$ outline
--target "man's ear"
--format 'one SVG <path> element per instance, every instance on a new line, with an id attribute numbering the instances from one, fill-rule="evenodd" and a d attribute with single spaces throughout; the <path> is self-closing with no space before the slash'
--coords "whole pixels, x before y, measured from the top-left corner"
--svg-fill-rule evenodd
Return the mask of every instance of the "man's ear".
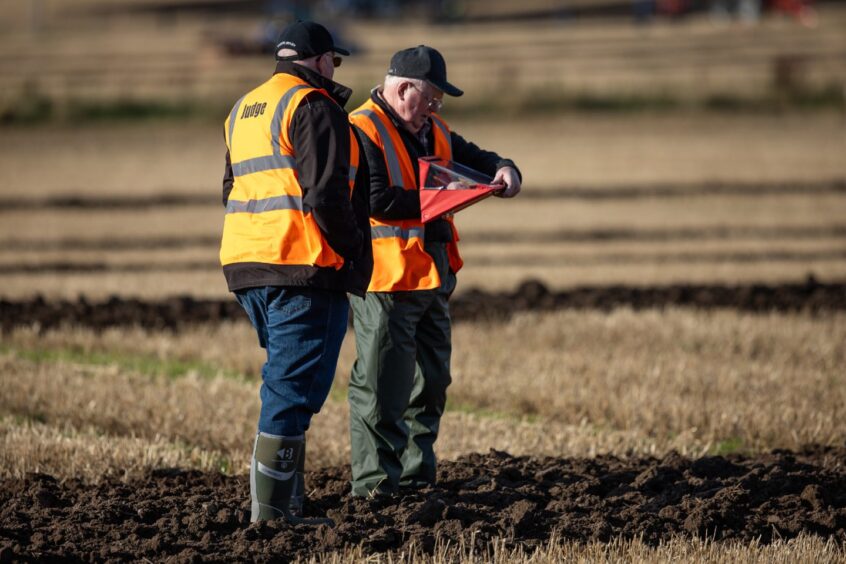
<path id="1" fill-rule="evenodd" d="M 400 83 L 397 89 L 397 93 L 399 98 L 404 101 L 404 96 L 405 94 L 408 90 L 411 85 L 409 82 L 405 81 Z"/>

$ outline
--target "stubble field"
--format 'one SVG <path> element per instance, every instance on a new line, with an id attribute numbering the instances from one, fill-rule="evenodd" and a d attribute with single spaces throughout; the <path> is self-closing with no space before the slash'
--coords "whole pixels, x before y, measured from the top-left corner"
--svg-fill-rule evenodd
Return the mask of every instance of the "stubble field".
<path id="1" fill-rule="evenodd" d="M 517 161 L 525 177 L 524 191 L 516 200 L 488 200 L 458 215 L 465 265 L 454 300 L 453 378 L 437 448 L 441 463 L 438 486 L 388 499 L 354 500 L 347 496 L 349 448 L 346 393 L 355 340 L 347 335 L 329 400 L 309 430 L 309 514 L 329 515 L 339 523 L 336 529 L 248 523 L 248 463 L 257 414 L 262 355 L 248 321 L 228 294 L 216 259 L 223 211 L 218 198 L 223 156 L 221 126 L 198 122 L 0 128 L 0 168 L 14 173 L 0 187 L 0 559 L 232 561 L 308 560 L 447 561 L 846 561 L 846 122 L 834 111 L 744 114 L 677 111 L 668 113 L 578 114 L 494 120 L 458 116 L 450 122 L 460 134 Z M 608 37 L 632 35 L 611 27 Z"/>
<path id="2" fill-rule="evenodd" d="M 180 186 L 178 138 L 157 143 L 146 160 L 137 146 L 102 181 L 101 192 L 71 180 L 77 166 L 94 166 L 97 159 L 82 160 L 67 169 L 24 168 L 21 181 L 46 189 L 4 198 L 2 264 L 4 323 L 0 410 L 4 554 L 112 558 L 244 558 L 353 558 L 390 551 L 470 558 L 489 551 L 488 558 L 560 559 L 570 555 L 652 560 L 723 558 L 732 551 L 760 562 L 785 549 L 816 559 L 843 558 L 844 520 L 846 314 L 842 300 L 846 246 L 844 172 L 834 158 L 843 131 L 826 117 L 810 116 L 816 123 L 783 120 L 783 136 L 807 135 L 821 149 L 803 151 L 794 181 L 755 180 L 731 144 L 715 158 L 723 165 L 704 181 L 672 181 L 684 165 L 661 166 L 664 148 L 636 143 L 641 128 L 673 127 L 668 120 L 637 117 L 594 131 L 593 147 L 629 146 L 649 163 L 630 184 L 611 158 L 597 156 L 591 183 L 577 177 L 582 155 L 557 151 L 544 169 L 525 168 L 526 192 L 514 201 L 487 201 L 459 216 L 467 265 L 456 300 L 453 381 L 438 447 L 442 485 L 390 502 L 349 500 L 347 491 L 349 445 L 345 391 L 354 351 L 351 333 L 345 342 L 333 393 L 308 434 L 312 513 L 328 513 L 342 524 L 334 531 L 246 525 L 246 471 L 257 412 L 257 379 L 262 359 L 250 326 L 227 296 L 215 259 L 221 212 L 216 196 L 220 153 L 213 127 L 198 126 L 189 134 L 207 145 L 187 167 L 198 171 L 195 185 Z M 757 117 L 720 134 L 738 146 L 775 129 L 777 124 Z M 85 128 L 79 136 L 96 145 L 118 134 L 130 139 L 146 128 Z M 60 161 L 72 132 L 52 129 L 42 137 Z M 687 116 L 691 134 L 675 138 L 674 151 L 686 152 L 707 117 Z M 28 132 L 1 132 L 6 158 L 19 146 L 26 155 Z M 560 309 L 548 296 L 574 296 L 589 289 L 594 301 Z M 520 162 L 521 142 L 501 135 L 491 145 Z M 586 118 L 564 117 L 558 127 L 588 130 Z M 477 136 L 487 127 L 471 121 L 454 126 Z M 130 170 L 139 156 L 160 174 Z M 197 315 L 199 297 L 208 300 L 216 314 Z M 700 288 L 686 302 L 684 288 Z M 767 160 L 767 149 L 750 158 Z"/>

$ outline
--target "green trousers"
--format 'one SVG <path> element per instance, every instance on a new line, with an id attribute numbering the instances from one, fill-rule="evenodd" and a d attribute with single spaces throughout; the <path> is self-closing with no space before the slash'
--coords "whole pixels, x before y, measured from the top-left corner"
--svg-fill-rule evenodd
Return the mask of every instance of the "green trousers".
<path id="1" fill-rule="evenodd" d="M 434 257 L 442 283 L 438 289 L 406 292 L 368 292 L 364 299 L 352 296 L 357 355 L 352 371 L 349 389 L 353 495 L 388 494 L 396 492 L 400 485 L 418 486 L 435 483 L 436 459 L 433 448 L 446 402 L 446 390 L 450 383 L 451 334 L 448 299 L 455 286 L 455 276 L 449 269 L 445 244 L 430 244 L 425 249 Z"/>

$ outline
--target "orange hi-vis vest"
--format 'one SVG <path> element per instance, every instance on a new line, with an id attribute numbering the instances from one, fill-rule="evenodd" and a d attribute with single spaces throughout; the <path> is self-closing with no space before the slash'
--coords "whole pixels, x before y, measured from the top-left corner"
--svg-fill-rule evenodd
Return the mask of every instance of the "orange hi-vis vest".
<path id="1" fill-rule="evenodd" d="M 424 249 L 424 226 L 419 218 L 402 220 L 383 220 L 370 217 L 374 266 L 368 292 L 387 292 L 435 289 L 442 284 L 432 257 Z M 371 99 L 350 114 L 351 121 L 380 148 L 384 155 L 391 185 L 401 187 L 406 190 L 418 190 L 418 180 L 415 176 L 413 164 L 399 132 L 381 107 Z M 435 142 L 434 155 L 451 161 L 452 155 L 450 131 L 446 123 L 436 115 L 432 115 Z M 463 264 L 457 248 L 458 234 L 451 217 L 447 217 L 453 232 L 453 241 L 448 246 L 450 268 L 456 273 Z"/>
<path id="2" fill-rule="evenodd" d="M 325 90 L 317 89 L 298 77 L 278 72 L 266 82 L 250 92 L 236 103 L 225 123 L 225 138 L 231 159 L 234 182 L 227 204 L 219 259 L 224 266 L 235 263 L 261 263 L 279 265 L 303 265 L 341 269 L 344 259 L 335 252 L 324 238 L 309 208 L 303 202 L 303 191 L 298 181 L 296 157 L 289 131 L 295 110 L 306 95 L 317 90 L 331 99 Z M 350 127 L 349 187 L 352 194 L 359 156 L 358 143 Z"/>

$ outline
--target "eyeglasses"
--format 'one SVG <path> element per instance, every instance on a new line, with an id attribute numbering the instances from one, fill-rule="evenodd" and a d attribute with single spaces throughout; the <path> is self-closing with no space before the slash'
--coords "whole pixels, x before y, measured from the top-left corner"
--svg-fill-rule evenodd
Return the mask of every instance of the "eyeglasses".
<path id="1" fill-rule="evenodd" d="M 331 56 L 332 63 L 334 68 L 336 68 L 340 67 L 343 61 L 342 57 L 336 55 L 330 51 L 327 51 L 327 52 L 319 56 L 318 57 L 318 58 L 328 54 L 329 55 Z"/>
<path id="2" fill-rule="evenodd" d="M 426 93 L 413 83 L 409 82 L 411 86 L 420 92 L 427 101 L 427 106 L 430 111 L 434 112 L 438 112 L 443 106 L 443 100 L 428 96 Z"/>

